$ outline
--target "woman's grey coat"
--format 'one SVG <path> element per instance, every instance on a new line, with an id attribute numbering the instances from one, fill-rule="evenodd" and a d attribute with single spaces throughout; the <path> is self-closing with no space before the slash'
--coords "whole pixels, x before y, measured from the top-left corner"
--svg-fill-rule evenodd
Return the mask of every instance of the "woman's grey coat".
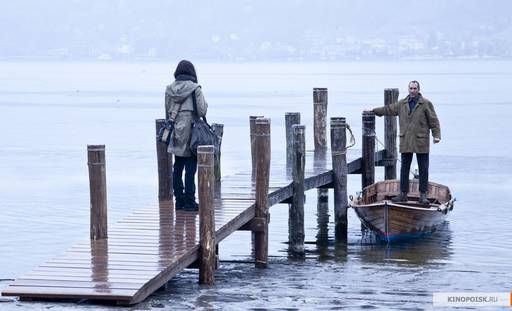
<path id="1" fill-rule="evenodd" d="M 193 121 L 201 117 L 206 116 L 208 105 L 204 98 L 200 85 L 192 81 L 187 80 L 185 81 L 175 81 L 166 88 L 165 96 L 166 118 L 171 119 L 171 111 L 178 109 L 175 120 L 174 130 L 167 151 L 177 156 L 186 157 L 192 156 L 190 148 L 190 141 L 192 130 L 192 125 Z M 193 102 L 191 94 L 195 91 L 198 114 L 194 114 Z M 175 105 L 181 105 L 181 107 L 175 107 Z"/>

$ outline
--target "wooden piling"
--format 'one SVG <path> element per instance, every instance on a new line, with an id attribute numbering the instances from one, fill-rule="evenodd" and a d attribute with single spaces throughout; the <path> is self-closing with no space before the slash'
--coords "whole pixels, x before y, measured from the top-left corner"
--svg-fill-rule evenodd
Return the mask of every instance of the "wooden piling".
<path id="1" fill-rule="evenodd" d="M 305 158 L 305 125 L 292 125 L 293 137 L 293 163 L 292 167 L 293 181 L 293 193 L 292 202 L 289 206 L 289 250 L 295 254 L 304 254 L 304 240 L 305 236 L 304 229 L 304 196 L 305 189 L 304 180 Z"/>
<path id="2" fill-rule="evenodd" d="M 198 184 L 199 206 L 200 238 L 199 282 L 202 284 L 213 284 L 215 280 L 216 252 L 215 232 L 214 197 L 214 146 L 198 146 L 197 154 L 198 158 Z"/>
<path id="3" fill-rule="evenodd" d="M 108 234 L 107 222 L 107 202 L 106 179 L 105 152 L 105 145 L 87 145 L 90 192 L 90 239 L 94 240 L 107 238 Z"/>
<path id="4" fill-rule="evenodd" d="M 286 164 L 287 170 L 291 168 L 292 164 L 294 161 L 294 148 L 293 141 L 294 133 L 292 127 L 293 125 L 300 124 L 300 112 L 287 112 L 285 115 L 286 142 Z"/>
<path id="5" fill-rule="evenodd" d="M 158 170 L 158 182 L 159 188 L 158 193 L 159 201 L 164 201 L 171 200 L 173 196 L 172 183 L 172 157 L 167 151 L 167 143 L 162 142 L 158 139 L 158 135 L 162 127 L 164 127 L 165 119 L 155 119 L 156 137 L 157 162 Z"/>
<path id="6" fill-rule="evenodd" d="M 393 179 L 397 179 L 397 116 L 384 116 L 384 141 L 386 153 L 385 154 L 385 165 L 384 176 L 385 180 Z M 384 89 L 384 105 L 390 105 L 397 102 L 399 94 L 399 89 L 395 88 Z"/>
<path id="7" fill-rule="evenodd" d="M 249 118 L 249 122 L 251 149 L 251 165 L 252 177 L 255 178 L 256 162 L 255 138 L 255 123 L 257 118 L 263 118 L 263 116 L 250 116 Z"/>
<path id="8" fill-rule="evenodd" d="M 347 177 L 348 171 L 346 155 L 346 120 L 342 117 L 331 118 L 330 126 L 331 134 L 331 150 L 333 174 L 334 196 L 335 238 L 337 239 L 346 239 L 348 226 L 347 215 L 348 202 L 347 199 Z"/>
<path id="9" fill-rule="evenodd" d="M 255 238 L 255 264 L 257 268 L 266 268 L 268 259 L 268 223 L 269 219 L 268 206 L 268 196 L 269 184 L 271 144 L 270 131 L 270 118 L 259 118 L 255 120 L 255 133 L 254 131 L 256 158 L 256 204 L 254 221 L 259 224 L 261 229 L 255 232 L 254 236 Z"/>
<path id="10" fill-rule="evenodd" d="M 328 95 L 328 88 L 313 88 L 314 119 L 314 146 L 315 158 L 322 159 L 320 158 L 325 158 L 325 153 L 327 149 L 327 117 Z M 328 189 L 318 188 L 317 191 L 317 195 L 318 205 L 320 205 L 322 200 L 328 200 Z"/>
<path id="11" fill-rule="evenodd" d="M 370 111 L 365 111 L 362 115 L 362 157 L 361 174 L 362 186 L 363 190 L 365 187 L 374 183 L 375 175 L 375 164 L 374 160 L 375 156 L 375 114 Z"/>
<path id="12" fill-rule="evenodd" d="M 314 142 L 315 150 L 327 150 L 327 140 L 326 136 L 327 118 L 328 94 L 327 88 L 313 88 L 314 112 Z"/>
<path id="13" fill-rule="evenodd" d="M 213 131 L 218 138 L 219 140 L 219 149 L 217 153 L 214 157 L 214 176 L 216 185 L 220 184 L 221 178 L 221 148 L 223 135 L 223 131 L 224 125 L 222 124 L 213 123 L 212 126 Z"/>

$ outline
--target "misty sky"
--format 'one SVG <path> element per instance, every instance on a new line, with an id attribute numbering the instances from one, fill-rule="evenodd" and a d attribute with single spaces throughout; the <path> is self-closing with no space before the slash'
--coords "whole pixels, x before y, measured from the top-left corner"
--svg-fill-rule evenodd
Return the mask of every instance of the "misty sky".
<path id="1" fill-rule="evenodd" d="M 170 1 L 160 0 L 146 1 L 124 0 L 109 1 L 99 0 L 53 0 L 47 1 L 24 0 L 20 1 L 3 1 L 0 5 L 0 57 L 6 59 L 28 58 L 71 59 L 167 59 L 189 55 L 196 58 L 253 60 L 266 59 L 332 59 L 376 57 L 390 58 L 431 56 L 444 57 L 512 57 L 512 29 L 511 22 L 512 2 L 503 0 L 406 1 L 402 0 L 386 1 L 338 1 L 263 1 L 241 0 L 217 1 Z"/>

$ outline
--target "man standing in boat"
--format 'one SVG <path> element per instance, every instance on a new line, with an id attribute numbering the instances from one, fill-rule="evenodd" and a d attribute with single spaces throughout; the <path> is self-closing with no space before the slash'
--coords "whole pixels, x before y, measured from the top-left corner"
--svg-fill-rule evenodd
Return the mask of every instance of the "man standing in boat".
<path id="1" fill-rule="evenodd" d="M 372 111 L 378 116 L 399 116 L 400 142 L 401 163 L 400 182 L 400 194 L 392 199 L 393 202 L 406 202 L 409 189 L 409 178 L 410 166 L 415 152 L 419 169 L 419 188 L 420 194 L 419 203 L 424 204 L 429 204 L 426 194 L 428 189 L 429 152 L 430 144 L 430 129 L 432 132 L 434 144 L 439 143 L 441 138 L 440 124 L 435 111 L 433 104 L 420 93 L 420 86 L 419 82 L 414 80 L 409 83 L 408 87 L 409 95 L 395 103 L 383 107 L 375 108 Z"/>

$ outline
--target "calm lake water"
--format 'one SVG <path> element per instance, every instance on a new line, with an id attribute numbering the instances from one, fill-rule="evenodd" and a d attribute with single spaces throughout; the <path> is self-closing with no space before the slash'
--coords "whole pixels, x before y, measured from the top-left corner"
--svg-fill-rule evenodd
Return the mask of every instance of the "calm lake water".
<path id="1" fill-rule="evenodd" d="M 432 309 L 432 292 L 510 292 L 512 268 L 512 138 L 512 100 L 508 92 L 512 83 L 512 61 L 462 61 L 238 64 L 196 63 L 199 78 L 209 105 L 208 120 L 225 124 L 222 166 L 224 175 L 246 170 L 250 165 L 248 134 L 248 115 L 264 115 L 272 119 L 272 148 L 274 160 L 283 156 L 285 151 L 284 112 L 301 112 L 306 129 L 307 148 L 312 150 L 312 87 L 329 87 L 328 116 L 345 116 L 360 143 L 362 109 L 383 105 L 383 88 L 397 87 L 403 98 L 409 80 L 420 80 L 424 95 L 433 101 L 441 122 L 442 142 L 431 149 L 430 179 L 449 186 L 457 200 L 454 211 L 440 231 L 427 239 L 391 245 L 381 244 L 362 234 L 360 224 L 353 211 L 349 211 L 349 237 L 347 245 L 334 243 L 331 218 L 317 212 L 316 191 L 307 192 L 306 227 L 307 255 L 305 260 L 288 259 L 287 250 L 287 205 L 278 205 L 271 208 L 270 260 L 268 270 L 256 270 L 251 263 L 250 233 L 240 231 L 220 244 L 221 267 L 216 272 L 217 283 L 212 288 L 197 285 L 197 270 L 188 270 L 174 278 L 167 289 L 158 292 L 131 310 L 220 309 Z M 111 224 L 133 211 L 154 202 L 157 195 L 156 153 L 154 143 L 154 119 L 163 117 L 163 93 L 176 63 L 42 63 L 0 62 L 0 242 L 0 290 L 12 279 L 65 250 L 78 241 L 88 237 L 89 199 L 86 144 L 106 144 L 109 218 Z M 0 301 L 0 310 L 78 310 L 95 309 L 114 310 L 123 308 L 91 305 L 85 302 L 79 304 Z M 349 194 L 360 190 L 360 176 L 349 176 Z M 383 119 L 377 119 L 378 136 L 382 138 Z M 383 179 L 383 168 L 378 168 L 376 179 Z M 358 143 L 351 152 L 355 156 L 360 152 Z M 331 192 L 328 212 L 333 209 Z"/>

